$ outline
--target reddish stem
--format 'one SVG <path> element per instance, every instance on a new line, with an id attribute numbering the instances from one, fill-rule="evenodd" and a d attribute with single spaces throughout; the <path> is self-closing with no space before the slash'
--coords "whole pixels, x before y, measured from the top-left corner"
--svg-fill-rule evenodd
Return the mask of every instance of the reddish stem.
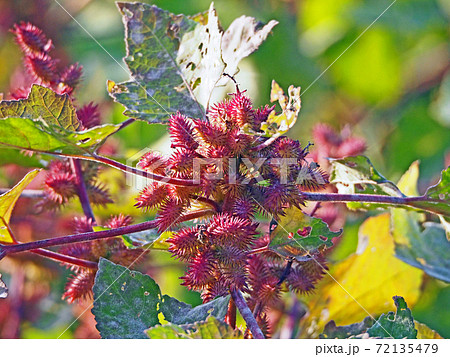
<path id="1" fill-rule="evenodd" d="M 342 202 L 356 202 L 379 203 L 395 204 L 404 205 L 408 205 L 415 202 L 420 201 L 431 201 L 441 202 L 443 201 L 433 200 L 428 198 L 424 196 L 412 197 L 400 197 L 379 195 L 363 194 L 348 194 L 326 193 L 321 193 L 301 192 L 302 196 L 305 200 L 310 201 L 315 201 Z"/>
<path id="2" fill-rule="evenodd" d="M 96 155 L 92 158 L 86 157 L 81 157 L 81 158 L 94 161 L 105 164 L 118 169 L 125 172 L 140 176 L 157 181 L 164 183 L 171 184 L 177 186 L 198 186 L 198 183 L 192 180 L 188 179 L 184 179 L 164 176 L 153 173 L 151 173 L 132 167 L 126 165 L 106 157 Z"/>
<path id="3" fill-rule="evenodd" d="M 9 254 L 27 251 L 42 248 L 73 243 L 90 241 L 100 239 L 109 238 L 120 235 L 142 231 L 155 228 L 157 227 L 157 222 L 155 220 L 104 231 L 82 233 L 66 236 L 51 238 L 33 242 L 23 243 L 11 245 L 0 245 L 0 259 Z M 180 218 L 177 222 L 187 221 L 202 217 L 211 213 L 211 210 L 200 210 L 187 214 Z"/>
<path id="4" fill-rule="evenodd" d="M 29 251 L 53 260 L 78 266 L 91 269 L 97 269 L 99 265 L 95 262 L 86 260 L 62 254 L 48 250 L 39 248 L 35 249 Z"/>
<path id="5" fill-rule="evenodd" d="M 80 162 L 78 159 L 70 158 L 72 169 L 75 174 L 76 178 L 76 187 L 80 202 L 84 213 L 86 217 L 91 220 L 95 226 L 95 219 L 89 199 L 86 187 Z"/>
<path id="6" fill-rule="evenodd" d="M 225 322 L 229 325 L 234 329 L 236 329 L 236 305 L 234 302 L 233 298 L 231 298 L 229 302 L 228 307 L 227 313 L 225 317 Z"/>

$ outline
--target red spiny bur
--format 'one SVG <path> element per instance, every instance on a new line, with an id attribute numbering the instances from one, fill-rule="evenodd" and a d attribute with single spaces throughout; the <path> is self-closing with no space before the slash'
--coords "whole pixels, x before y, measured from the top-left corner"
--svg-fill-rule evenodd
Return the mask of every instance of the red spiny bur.
<path id="1" fill-rule="evenodd" d="M 27 54 L 31 54 L 48 53 L 53 46 L 51 40 L 47 39 L 43 31 L 30 23 L 21 22 L 20 24 L 15 24 L 11 30 L 11 31 L 15 36 L 16 41 L 19 45 L 23 52 Z"/>
<path id="2" fill-rule="evenodd" d="M 121 237 L 114 237 L 106 239 L 90 241 L 90 242 L 77 243 L 65 246 L 60 249 L 60 252 L 75 257 L 95 262 L 99 261 L 100 257 L 105 257 L 117 264 L 128 266 L 135 264 L 141 260 L 145 255 L 146 251 L 139 249 L 128 249 L 124 244 Z M 69 280 L 66 285 L 63 297 L 70 303 L 80 300 L 92 297 L 92 288 L 96 271 L 95 269 L 75 268 L 69 264 L 64 264 L 75 273 Z M 121 214 L 120 215 L 111 217 L 105 224 L 105 226 L 112 229 L 126 226 L 132 223 L 132 217 Z M 75 231 L 80 233 L 92 231 L 92 227 L 91 222 L 84 218 L 74 218 Z"/>
<path id="3" fill-rule="evenodd" d="M 55 85 L 58 80 L 58 76 L 56 72 L 56 67 L 57 61 L 53 60 L 51 57 L 46 54 L 42 53 L 32 54 L 25 57 L 24 60 L 25 65 L 28 71 L 38 83 L 49 86 Z"/>
<path id="4" fill-rule="evenodd" d="M 194 150 L 198 147 L 198 143 L 195 141 L 194 136 L 193 125 L 190 119 L 179 113 L 171 116 L 169 120 L 169 131 L 171 139 L 172 147 L 173 148 L 179 147 L 187 149 Z"/>
<path id="5" fill-rule="evenodd" d="M 90 102 L 90 103 L 83 106 L 76 111 L 77 116 L 82 125 L 83 129 L 88 129 L 98 125 L 101 123 L 99 110 L 98 105 L 97 105 L 92 102 Z"/>
<path id="6" fill-rule="evenodd" d="M 61 94 L 66 93 L 71 94 L 78 85 L 82 75 L 82 71 L 83 67 L 77 63 L 76 63 L 67 67 L 62 73 L 60 77 L 58 86 L 58 90 Z M 86 129 L 91 127 L 99 124 L 99 118 L 97 118 L 98 124 L 87 126 L 85 125 Z M 93 105 L 92 101 L 89 105 Z"/>

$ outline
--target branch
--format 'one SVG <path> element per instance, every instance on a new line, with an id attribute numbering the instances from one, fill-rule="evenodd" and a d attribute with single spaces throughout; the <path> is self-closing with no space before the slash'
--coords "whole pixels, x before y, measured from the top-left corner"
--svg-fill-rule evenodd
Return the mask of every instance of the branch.
<path id="1" fill-rule="evenodd" d="M 95 262 L 74 257 L 55 252 L 49 250 L 38 248 L 40 249 L 36 249 L 30 250 L 30 252 L 49 258 L 49 259 L 82 267 L 92 269 L 97 269 L 99 265 Z"/>
<path id="2" fill-rule="evenodd" d="M 0 259 L 9 254 L 17 253 L 36 249 L 73 243 L 90 241 L 100 239 L 109 238 L 126 234 L 152 229 L 157 227 L 157 221 L 153 220 L 133 225 L 103 231 L 83 233 L 59 237 L 46 239 L 32 242 L 9 245 L 0 244 Z M 187 221 L 202 217 L 212 212 L 209 210 L 200 210 L 182 216 L 177 222 Z"/>
<path id="3" fill-rule="evenodd" d="M 235 304 L 239 310 L 242 316 L 246 322 L 248 328 L 252 334 L 255 339 L 266 339 L 258 324 L 252 312 L 248 306 L 241 292 L 237 289 L 231 288 L 230 293 Z"/>
<path id="4" fill-rule="evenodd" d="M 86 217 L 91 220 L 95 226 L 95 219 L 89 199 L 87 191 L 80 162 L 78 159 L 71 158 L 70 160 L 73 172 L 75 173 L 76 179 L 76 187 L 78 196 L 84 213 Z"/>
<path id="5" fill-rule="evenodd" d="M 302 192 L 301 194 L 304 199 L 308 201 L 312 201 L 345 202 L 358 202 L 377 203 L 381 203 L 403 205 L 410 205 L 415 202 L 422 201 L 429 201 L 431 202 L 435 200 L 430 199 L 425 196 L 409 197 L 400 197 L 380 195 L 362 194 L 347 194 L 325 193 L 320 193 Z"/>
<path id="6" fill-rule="evenodd" d="M 92 157 L 85 157 L 81 156 L 79 158 L 98 162 L 118 169 L 127 173 L 131 173 L 138 176 L 142 176 L 146 178 L 150 179 L 164 183 L 171 184 L 177 186 L 199 186 L 195 181 L 188 179 L 183 179 L 171 177 L 164 176 L 153 173 L 151 173 L 132 167 L 126 165 L 109 158 L 97 155 L 96 155 Z"/>

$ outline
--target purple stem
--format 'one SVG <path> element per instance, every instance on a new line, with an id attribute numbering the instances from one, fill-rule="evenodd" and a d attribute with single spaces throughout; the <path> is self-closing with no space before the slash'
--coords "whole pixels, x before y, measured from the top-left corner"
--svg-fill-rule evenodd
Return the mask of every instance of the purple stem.
<path id="1" fill-rule="evenodd" d="M 231 288 L 230 291 L 231 296 L 233 299 L 235 304 L 239 310 L 243 318 L 246 322 L 248 328 L 251 332 L 255 339 L 266 339 L 258 324 L 252 312 L 248 306 L 240 290 Z"/>
<path id="2" fill-rule="evenodd" d="M 434 201 L 424 196 L 412 197 L 400 197 L 379 195 L 363 194 L 347 194 L 325 193 L 320 193 L 302 192 L 302 196 L 305 200 L 310 201 L 319 201 L 326 202 L 324 201 L 335 202 L 361 202 L 374 203 L 401 204 L 409 205 L 415 202 L 422 201 Z"/>
<path id="3" fill-rule="evenodd" d="M 95 218 L 89 199 L 84 179 L 80 161 L 77 159 L 72 158 L 70 159 L 73 171 L 76 177 L 76 183 L 77 193 L 84 213 L 86 217 L 91 220 L 93 225 L 95 225 Z"/>
<path id="4" fill-rule="evenodd" d="M 32 242 L 9 245 L 0 244 L 0 259 L 9 254 L 27 251 L 42 248 L 73 243 L 90 241 L 100 239 L 109 238 L 126 234 L 152 229 L 157 227 L 157 221 L 153 220 L 137 224 L 103 231 L 83 233 L 59 237 L 46 239 Z M 184 215 L 178 222 L 186 221 L 202 217 L 212 212 L 210 210 L 200 210 Z"/>

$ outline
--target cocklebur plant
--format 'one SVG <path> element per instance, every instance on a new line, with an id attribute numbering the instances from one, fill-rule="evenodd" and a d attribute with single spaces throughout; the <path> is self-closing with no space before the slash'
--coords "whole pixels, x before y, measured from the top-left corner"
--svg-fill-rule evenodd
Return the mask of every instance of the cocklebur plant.
<path id="1" fill-rule="evenodd" d="M 422 210 L 440 215 L 444 221 L 450 214 L 448 198 L 448 170 L 444 171 L 441 183 L 429 188 L 423 196 L 405 196 L 396 185 L 384 178 L 364 156 L 333 159 L 330 176 L 309 155 L 310 143 L 300 142 L 285 135 L 296 122 L 301 107 L 299 87 L 290 86 L 286 94 L 276 82 L 272 83 L 270 105 L 255 109 L 247 93 L 234 83 L 234 92 L 218 103 L 210 103 L 211 92 L 216 86 L 234 78 L 239 61 L 257 49 L 276 24 L 274 20 L 263 26 L 245 16 L 238 19 L 224 32 L 220 27 L 213 5 L 203 18 L 175 15 L 156 7 L 138 3 L 117 3 L 126 27 L 127 56 L 125 60 L 132 78 L 123 83 L 108 82 L 108 91 L 117 102 L 123 104 L 130 119 L 120 124 L 100 124 L 100 111 L 93 103 L 78 108 L 74 103 L 82 68 L 76 64 L 60 71 L 50 53 L 53 43 L 32 24 L 17 24 L 12 31 L 25 56 L 26 68 L 31 76 L 30 85 L 0 103 L 0 145 L 44 156 L 51 155 L 60 158 L 46 165 L 43 197 L 37 206 L 42 210 L 61 208 L 71 199 L 79 198 L 85 217 L 74 217 L 74 234 L 24 243 L 14 236 L 9 224 L 13 205 L 37 172 L 33 170 L 14 188 L 1 196 L 0 213 L 2 220 L 0 258 L 28 251 L 56 260 L 73 270 L 75 275 L 68 281 L 63 297 L 70 302 L 94 297 L 93 310 L 101 336 L 107 338 L 202 337 L 201 329 L 216 330 L 214 337 L 268 338 L 274 330 L 269 314 L 282 303 L 284 293 L 312 294 L 320 281 L 328 272 L 327 251 L 342 231 L 332 232 L 322 219 L 303 213 L 306 202 L 346 202 L 352 209 L 398 207 Z M 150 150 L 140 160 L 137 167 L 131 167 L 100 154 L 105 139 L 136 120 L 167 124 L 172 151 L 167 157 Z M 99 163 L 147 179 L 148 183 L 134 200 L 137 210 L 157 212 L 154 219 L 135 224 L 130 217 L 123 215 L 113 217 L 101 226 L 90 204 L 114 204 L 106 188 L 97 182 Z M 204 304 L 194 308 L 162 293 L 153 279 L 129 268 L 155 247 L 166 250 L 187 267 L 180 284 L 200 293 Z M 362 142 L 340 140 L 337 153 L 356 154 L 365 147 Z M 247 325 L 242 328 L 236 324 L 237 309 Z M 323 191 L 332 184 L 338 193 Z M 169 324 L 161 326 L 160 313 Z M 57 252 L 45 248 L 62 246 Z M 440 280 L 448 277 L 435 273 Z"/>

